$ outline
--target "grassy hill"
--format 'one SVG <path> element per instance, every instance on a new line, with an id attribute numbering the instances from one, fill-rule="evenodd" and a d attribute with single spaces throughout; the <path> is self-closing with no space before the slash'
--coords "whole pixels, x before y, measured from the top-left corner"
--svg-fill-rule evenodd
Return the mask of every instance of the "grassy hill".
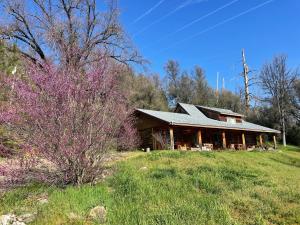
<path id="1" fill-rule="evenodd" d="M 140 152 L 129 153 L 128 159 L 113 164 L 114 175 L 108 178 L 103 182 L 95 186 L 69 187 L 63 190 L 55 187 L 47 187 L 36 184 L 7 193 L 0 200 L 0 214 L 12 213 L 37 212 L 37 217 L 33 224 L 98 224 L 87 217 L 89 210 L 97 205 L 104 205 L 108 211 L 107 224 L 126 224 L 130 225 L 139 224 L 228 224 L 300 224 L 300 149 L 290 147 L 276 152 L 213 152 L 205 153 L 195 152 L 159 151 L 148 154 Z M 48 200 L 47 204 L 39 204 L 37 200 L 41 196 L 47 196 Z M 70 218 L 70 212 L 78 216 Z"/>

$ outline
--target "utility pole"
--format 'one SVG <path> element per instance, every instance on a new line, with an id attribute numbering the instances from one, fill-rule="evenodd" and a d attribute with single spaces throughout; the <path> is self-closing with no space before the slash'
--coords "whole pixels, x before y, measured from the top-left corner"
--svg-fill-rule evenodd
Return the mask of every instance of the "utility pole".
<path id="1" fill-rule="evenodd" d="M 223 76 L 222 83 L 222 93 L 225 89 L 225 78 Z"/>
<path id="2" fill-rule="evenodd" d="M 218 105 L 219 97 L 219 72 L 217 72 L 217 86 L 216 93 L 217 103 Z"/>
<path id="3" fill-rule="evenodd" d="M 242 75 L 244 79 L 245 97 L 245 104 L 246 114 L 248 114 L 250 109 L 250 101 L 249 84 L 249 78 L 248 76 L 249 72 L 249 68 L 246 62 L 245 54 L 245 50 L 243 48 L 242 51 L 242 59 L 243 69 L 243 73 Z"/>

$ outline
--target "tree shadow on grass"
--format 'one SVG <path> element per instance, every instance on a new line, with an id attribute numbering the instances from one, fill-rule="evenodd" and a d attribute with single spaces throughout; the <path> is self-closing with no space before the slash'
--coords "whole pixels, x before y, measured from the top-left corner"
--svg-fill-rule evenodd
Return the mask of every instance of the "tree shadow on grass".
<path id="1" fill-rule="evenodd" d="M 279 147 L 285 151 L 292 152 L 296 152 L 300 153 L 300 146 L 296 146 L 288 145 L 285 147 L 281 146 Z"/>
<path id="2" fill-rule="evenodd" d="M 278 158 L 272 157 L 270 159 L 278 163 L 280 163 L 286 165 L 300 168 L 300 159 L 295 158 L 285 155 L 283 159 L 283 156 L 282 158 Z"/>

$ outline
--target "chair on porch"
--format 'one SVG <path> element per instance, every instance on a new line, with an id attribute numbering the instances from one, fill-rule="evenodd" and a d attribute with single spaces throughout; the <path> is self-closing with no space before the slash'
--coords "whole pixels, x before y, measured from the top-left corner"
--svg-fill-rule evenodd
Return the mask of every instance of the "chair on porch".
<path id="1" fill-rule="evenodd" d="M 234 144 L 230 144 L 229 147 L 229 149 L 234 150 L 236 149 Z"/>
<path id="2" fill-rule="evenodd" d="M 204 143 L 202 149 L 202 150 L 206 151 L 205 150 L 209 151 L 213 150 L 213 144 L 209 143 Z"/>
<path id="3" fill-rule="evenodd" d="M 187 150 L 187 146 L 184 144 L 182 145 L 178 145 L 178 150 L 182 150 L 186 151 Z"/>
<path id="4" fill-rule="evenodd" d="M 202 145 L 196 145 L 193 147 L 191 147 L 191 151 L 201 151 L 202 149 Z"/>
<path id="5" fill-rule="evenodd" d="M 236 149 L 239 150 L 243 150 L 243 144 L 236 144 Z"/>

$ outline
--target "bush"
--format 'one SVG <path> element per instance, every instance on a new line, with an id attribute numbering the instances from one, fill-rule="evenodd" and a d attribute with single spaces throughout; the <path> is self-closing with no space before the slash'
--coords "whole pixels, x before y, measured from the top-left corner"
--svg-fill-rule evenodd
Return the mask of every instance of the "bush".
<path id="1" fill-rule="evenodd" d="M 0 109 L 0 122 L 7 129 L 11 130 L 22 144 L 22 149 L 15 164 L 19 162 L 20 167 L 16 167 L 17 173 L 7 166 L 0 167 L 0 173 L 4 173 L 7 177 L 12 176 L 14 180 L 24 181 L 24 176 L 30 174 L 31 179 L 62 184 L 80 184 L 94 181 L 98 175 L 102 173 L 102 167 L 105 156 L 108 150 L 118 148 L 126 149 L 135 146 L 137 136 L 132 125 L 131 111 L 128 107 L 126 95 L 119 88 L 118 79 L 119 67 L 104 60 L 85 72 L 68 67 L 67 69 L 58 68 L 54 65 L 48 64 L 39 65 L 30 63 L 26 69 L 26 77 L 16 76 L 7 78 L 6 83 L 12 90 L 10 102 L 14 104 L 8 104 Z M 43 161 L 47 168 L 43 167 L 43 171 L 35 169 Z"/>

